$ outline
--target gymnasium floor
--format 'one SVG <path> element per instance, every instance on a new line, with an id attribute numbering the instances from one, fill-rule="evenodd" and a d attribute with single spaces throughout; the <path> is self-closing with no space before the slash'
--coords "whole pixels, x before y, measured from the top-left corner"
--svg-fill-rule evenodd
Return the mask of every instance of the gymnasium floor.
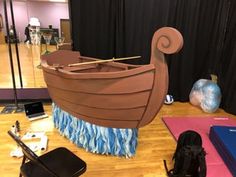
<path id="1" fill-rule="evenodd" d="M 174 152 L 176 143 L 171 134 L 161 119 L 164 116 L 224 116 L 231 117 L 236 119 L 236 116 L 226 113 L 220 108 L 216 113 L 210 114 L 204 113 L 199 109 L 190 105 L 189 103 L 174 102 L 172 105 L 164 105 L 152 123 L 144 127 L 139 129 L 138 140 L 138 144 L 135 156 L 129 159 L 122 157 L 117 157 L 95 154 L 87 152 L 83 149 L 78 147 L 59 134 L 58 130 L 54 128 L 51 118 L 48 118 L 31 122 L 29 122 L 23 113 L 11 114 L 0 114 L 0 163 L 1 161 L 0 170 L 1 177 L 14 177 L 18 176 L 21 159 L 10 157 L 10 151 L 14 149 L 16 145 L 12 139 L 6 133 L 17 120 L 20 122 L 21 132 L 22 136 L 25 132 L 32 131 L 44 131 L 48 137 L 48 151 L 61 146 L 66 147 L 72 151 L 87 163 L 87 172 L 82 176 L 89 177 L 134 177 L 164 177 L 166 176 L 163 164 L 163 159 L 166 159 L 169 167 L 172 167 L 171 159 Z M 52 113 L 50 104 L 44 104 L 47 113 L 51 115 Z M 38 154 L 42 154 L 45 152 L 38 152 Z"/>

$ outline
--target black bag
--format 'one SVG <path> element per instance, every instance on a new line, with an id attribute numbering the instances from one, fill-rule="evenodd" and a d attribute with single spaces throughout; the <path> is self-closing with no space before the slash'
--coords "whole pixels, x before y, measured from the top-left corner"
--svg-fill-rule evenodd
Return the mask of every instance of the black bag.
<path id="1" fill-rule="evenodd" d="M 206 177 L 206 165 L 205 156 L 206 154 L 203 147 L 202 146 L 202 141 L 201 137 L 197 132 L 190 130 L 189 130 L 180 134 L 179 138 L 178 139 L 176 150 L 173 156 L 173 160 L 175 161 L 174 165 L 174 169 L 168 170 L 166 163 L 164 159 L 164 164 L 168 177 Z"/>

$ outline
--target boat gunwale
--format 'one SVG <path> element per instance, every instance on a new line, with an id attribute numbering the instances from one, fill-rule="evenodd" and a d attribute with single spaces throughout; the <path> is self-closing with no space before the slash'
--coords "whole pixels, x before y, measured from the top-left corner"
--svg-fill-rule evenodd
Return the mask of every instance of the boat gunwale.
<path id="1" fill-rule="evenodd" d="M 146 72 L 150 72 L 150 71 L 154 73 L 155 69 L 155 65 L 151 63 L 152 64 L 142 65 L 136 65 L 140 67 L 135 68 L 118 71 L 100 72 L 82 73 L 78 73 L 59 68 L 57 69 L 52 66 L 48 65 L 48 64 L 45 59 L 41 63 L 43 69 L 45 73 L 57 75 L 64 78 L 71 79 L 114 79 L 118 78 L 129 77 L 135 75 L 141 74 Z"/>

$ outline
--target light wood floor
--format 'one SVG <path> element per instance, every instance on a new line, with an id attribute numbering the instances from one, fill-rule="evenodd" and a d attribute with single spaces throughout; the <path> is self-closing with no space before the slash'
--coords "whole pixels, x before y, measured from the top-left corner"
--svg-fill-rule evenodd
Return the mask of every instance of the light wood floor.
<path id="1" fill-rule="evenodd" d="M 43 78 L 42 70 L 37 67 L 40 63 L 40 56 L 45 50 L 45 45 L 43 44 L 41 49 L 39 45 L 32 45 L 21 43 L 19 43 L 18 46 L 20 63 L 21 65 L 22 78 L 23 82 L 23 87 L 26 88 L 39 88 L 46 87 L 46 85 Z M 11 88 L 13 87 L 12 82 L 12 78 L 11 73 L 9 56 L 8 49 L 8 45 L 6 44 L 0 44 L 0 88 Z M 11 44 L 12 49 L 12 53 L 14 66 L 14 70 L 16 83 L 16 88 L 20 88 L 19 74 L 18 69 L 16 55 L 15 49 L 15 45 Z M 50 51 L 54 51 L 56 50 L 56 46 L 51 45 L 53 46 L 48 46 L 48 50 Z"/>
<path id="2" fill-rule="evenodd" d="M 48 150 L 51 150 L 57 147 L 63 146 L 66 147 L 72 151 L 78 156 L 87 162 L 87 172 L 82 176 L 89 177 L 156 177 L 166 177 L 163 165 L 163 159 L 168 160 L 168 166 L 171 166 L 171 159 L 176 145 L 175 141 L 161 119 L 164 116 L 226 116 L 236 118 L 235 116 L 226 113 L 220 108 L 215 114 L 208 114 L 204 113 L 199 109 L 192 106 L 188 103 L 182 103 L 176 102 L 171 105 L 164 105 L 161 110 L 152 123 L 140 129 L 139 132 L 138 145 L 136 155 L 132 158 L 128 159 L 124 158 L 93 154 L 77 147 L 68 140 L 60 135 L 53 125 L 51 118 L 49 118 L 32 122 L 27 121 L 23 113 L 4 115 L 0 115 L 0 171 L 1 177 L 14 177 L 18 176 L 21 159 L 13 158 L 9 156 L 10 152 L 16 145 L 6 132 L 16 120 L 20 121 L 22 131 L 21 134 L 27 131 L 45 131 L 49 139 Z M 51 105 L 44 105 L 48 114 L 51 115 Z"/>

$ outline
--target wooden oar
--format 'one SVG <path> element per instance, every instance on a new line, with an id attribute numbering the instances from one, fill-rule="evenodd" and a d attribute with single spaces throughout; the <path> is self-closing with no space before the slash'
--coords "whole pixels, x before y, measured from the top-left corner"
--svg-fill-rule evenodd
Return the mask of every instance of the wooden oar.
<path id="1" fill-rule="evenodd" d="M 127 60 L 141 58 L 141 56 L 135 56 L 131 57 L 117 58 L 115 58 L 104 60 L 91 61 L 87 62 L 80 63 L 70 64 L 68 65 L 69 67 L 78 66 L 91 64 L 95 64 L 109 62 L 116 61 Z M 85 58 L 84 56 L 83 58 Z"/>

